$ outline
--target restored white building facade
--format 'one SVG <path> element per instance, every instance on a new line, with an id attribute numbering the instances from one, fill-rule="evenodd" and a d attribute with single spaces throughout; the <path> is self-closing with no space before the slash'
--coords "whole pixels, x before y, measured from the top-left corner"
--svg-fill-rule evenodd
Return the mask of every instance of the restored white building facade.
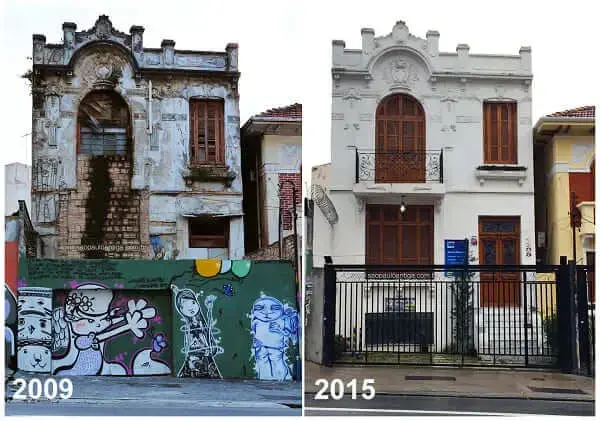
<path id="1" fill-rule="evenodd" d="M 344 41 L 332 41 L 332 115 L 331 160 L 326 185 L 321 186 L 338 216 L 329 220 L 315 205 L 314 220 L 314 267 L 324 267 L 324 256 L 331 256 L 334 264 L 445 264 L 445 240 L 469 239 L 469 264 L 535 264 L 531 80 L 531 48 L 522 46 L 516 55 L 470 54 L 468 45 L 460 43 L 452 53 L 438 51 L 439 32 L 428 30 L 425 39 L 412 35 L 404 22 L 398 21 L 388 35 L 376 37 L 373 29 L 362 29 L 362 48 L 347 49 Z M 415 283 L 388 296 L 389 302 L 372 290 L 363 292 L 365 299 L 381 301 L 381 308 L 394 305 L 397 299 L 419 311 L 434 312 L 436 347 L 439 351 L 449 344 L 439 332 L 450 316 L 447 291 L 427 283 Z M 490 311 L 511 306 L 523 307 L 522 290 L 502 296 L 476 291 L 475 309 Z M 348 324 L 357 332 L 364 342 L 364 319 L 359 318 Z M 486 337 L 492 324 L 475 321 L 478 334 Z M 488 340 L 479 342 L 481 347 L 497 346 Z M 492 335 L 491 341 L 502 342 L 507 338 Z"/>

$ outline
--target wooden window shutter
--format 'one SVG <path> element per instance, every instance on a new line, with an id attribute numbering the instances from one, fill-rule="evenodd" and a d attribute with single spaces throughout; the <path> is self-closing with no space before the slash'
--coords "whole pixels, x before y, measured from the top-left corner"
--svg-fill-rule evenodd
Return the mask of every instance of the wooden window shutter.
<path id="1" fill-rule="evenodd" d="M 517 164 L 517 106 L 516 102 L 484 102 L 484 109 L 483 133 L 484 141 L 484 163 L 489 164 Z"/>
<path id="2" fill-rule="evenodd" d="M 190 153 L 192 164 L 219 163 L 224 163 L 224 106 L 223 101 L 213 100 L 190 100 Z"/>

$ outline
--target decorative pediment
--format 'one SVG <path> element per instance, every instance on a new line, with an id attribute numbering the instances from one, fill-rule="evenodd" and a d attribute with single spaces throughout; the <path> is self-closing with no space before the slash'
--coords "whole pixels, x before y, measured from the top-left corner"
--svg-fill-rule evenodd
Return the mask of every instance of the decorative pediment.
<path id="1" fill-rule="evenodd" d="M 93 41 L 113 41 L 124 45 L 130 48 L 131 46 L 131 36 L 127 34 L 117 30 L 113 27 L 109 17 L 105 15 L 100 15 L 92 28 L 88 30 L 75 33 L 75 42 L 76 48 L 82 44 L 86 44 Z"/>
<path id="2" fill-rule="evenodd" d="M 131 60 L 129 56 L 119 49 L 109 45 L 93 45 L 88 47 L 78 58 L 75 67 L 75 75 L 82 78 L 82 81 L 89 86 L 98 87 L 110 87 L 117 84 L 126 66 L 131 66 Z"/>

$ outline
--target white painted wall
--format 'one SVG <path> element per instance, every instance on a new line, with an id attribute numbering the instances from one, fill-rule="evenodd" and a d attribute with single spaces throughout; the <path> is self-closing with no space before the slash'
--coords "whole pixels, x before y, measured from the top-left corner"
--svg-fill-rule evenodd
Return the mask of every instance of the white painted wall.
<path id="1" fill-rule="evenodd" d="M 271 244 L 279 240 L 279 209 L 280 205 L 279 196 L 279 173 L 300 173 L 301 169 L 302 156 L 302 136 L 265 135 L 262 140 L 261 147 L 261 152 L 263 165 L 262 170 L 262 175 L 264 182 L 265 202 L 264 206 L 267 223 L 267 243 Z M 302 186 L 296 186 L 298 198 L 302 195 Z M 286 230 L 282 233 L 284 237 L 293 233 L 293 230 Z M 301 224 L 301 218 L 299 218 L 299 224 Z M 301 235 L 301 229 L 297 232 Z M 299 212 L 298 217 L 302 216 Z"/>
<path id="2" fill-rule="evenodd" d="M 413 36 L 403 22 L 398 22 L 388 36 L 375 38 L 373 30 L 362 29 L 362 49 L 348 50 L 343 41 L 333 41 L 333 61 L 331 165 L 313 169 L 313 183 L 324 187 L 338 214 L 340 220 L 331 226 L 325 219 L 322 212 L 315 206 L 313 251 L 314 267 L 324 267 L 324 256 L 331 255 L 334 264 L 365 264 L 365 204 L 401 204 L 403 194 L 406 205 L 434 205 L 434 264 L 444 264 L 444 240 L 470 238 L 478 235 L 478 216 L 519 216 L 521 221 L 521 264 L 535 264 L 535 259 L 532 119 L 531 114 L 531 50 L 522 47 L 518 55 L 507 56 L 469 55 L 467 45 L 458 45 L 456 53 L 440 53 L 438 49 L 439 33 L 429 31 L 425 39 Z M 372 181 L 355 183 L 356 151 L 375 151 L 375 117 L 377 105 L 386 97 L 394 93 L 410 94 L 422 104 L 426 117 L 426 150 L 443 151 L 443 184 L 432 185 L 427 189 L 411 184 L 376 184 Z M 483 164 L 483 103 L 496 100 L 513 100 L 517 102 L 518 124 L 518 138 L 517 165 L 526 167 L 520 180 L 506 177 L 481 180 L 477 167 Z M 350 299 L 348 292 L 338 291 L 336 326 L 338 333 L 348 327 L 345 336 L 351 336 L 353 326 L 361 333 L 367 306 L 378 305 L 383 309 L 383 299 L 373 289 L 357 291 L 360 298 L 344 318 L 344 299 Z M 436 335 L 436 351 L 441 351 L 451 338 L 450 309 L 447 305 L 449 291 L 439 285 L 433 288 L 421 287 L 419 294 L 430 297 L 423 305 L 434 312 Z M 478 250 L 476 246 L 470 253 L 472 264 L 478 264 Z M 481 350 L 494 342 L 485 340 L 476 345 Z M 490 327 L 477 325 L 475 330 L 480 334 Z M 364 329 L 358 340 L 364 345 Z"/>
<path id="3" fill-rule="evenodd" d="M 23 200 L 26 202 L 27 208 L 30 214 L 32 213 L 31 204 L 31 166 L 21 163 L 12 163 L 5 165 L 5 216 L 10 216 L 19 209 L 18 201 Z"/>
<path id="4" fill-rule="evenodd" d="M 384 192 L 402 188 L 406 204 L 434 204 L 435 264 L 443 263 L 443 240 L 466 238 L 478 233 L 478 215 L 521 215 L 522 263 L 535 263 L 535 256 L 525 256 L 525 242 L 529 241 L 534 253 L 533 150 L 531 135 L 531 54 L 529 48 L 522 48 L 519 55 L 507 56 L 468 55 L 468 47 L 459 44 L 456 53 L 441 53 L 437 51 L 438 34 L 429 32 L 426 40 L 413 36 L 403 23 L 397 23 L 390 35 L 377 38 L 368 30 L 363 30 L 363 50 L 346 50 L 342 41 L 333 41 L 332 153 L 328 177 L 328 194 L 339 214 L 339 222 L 331 228 L 319 210 L 315 209 L 314 266 L 323 266 L 323 255 L 332 255 L 335 263 L 364 263 L 365 221 L 364 209 L 366 203 L 400 203 L 402 195 L 372 192 L 365 196 L 354 194 L 353 189 L 368 191 L 375 183 L 364 182 L 355 186 L 355 150 L 375 151 L 375 115 L 377 104 L 391 93 L 405 93 L 413 96 L 423 104 L 426 116 L 426 149 L 444 151 L 444 183 L 428 192 L 417 191 L 414 186 L 378 185 Z M 508 99 L 518 101 L 518 165 L 526 167 L 521 184 L 515 179 L 484 180 L 481 185 L 476 168 L 483 164 L 483 101 Z M 394 74 L 394 64 L 403 61 L 405 73 Z"/>

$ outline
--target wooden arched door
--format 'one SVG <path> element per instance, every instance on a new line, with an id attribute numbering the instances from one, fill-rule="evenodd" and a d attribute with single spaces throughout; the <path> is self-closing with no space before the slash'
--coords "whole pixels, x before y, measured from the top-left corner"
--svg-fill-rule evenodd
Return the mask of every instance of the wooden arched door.
<path id="1" fill-rule="evenodd" d="M 375 178 L 377 183 L 421 183 L 425 181 L 426 141 L 425 136 L 425 113 L 421 104 L 414 98 L 405 94 L 393 94 L 383 99 L 377 107 L 376 118 Z"/>

